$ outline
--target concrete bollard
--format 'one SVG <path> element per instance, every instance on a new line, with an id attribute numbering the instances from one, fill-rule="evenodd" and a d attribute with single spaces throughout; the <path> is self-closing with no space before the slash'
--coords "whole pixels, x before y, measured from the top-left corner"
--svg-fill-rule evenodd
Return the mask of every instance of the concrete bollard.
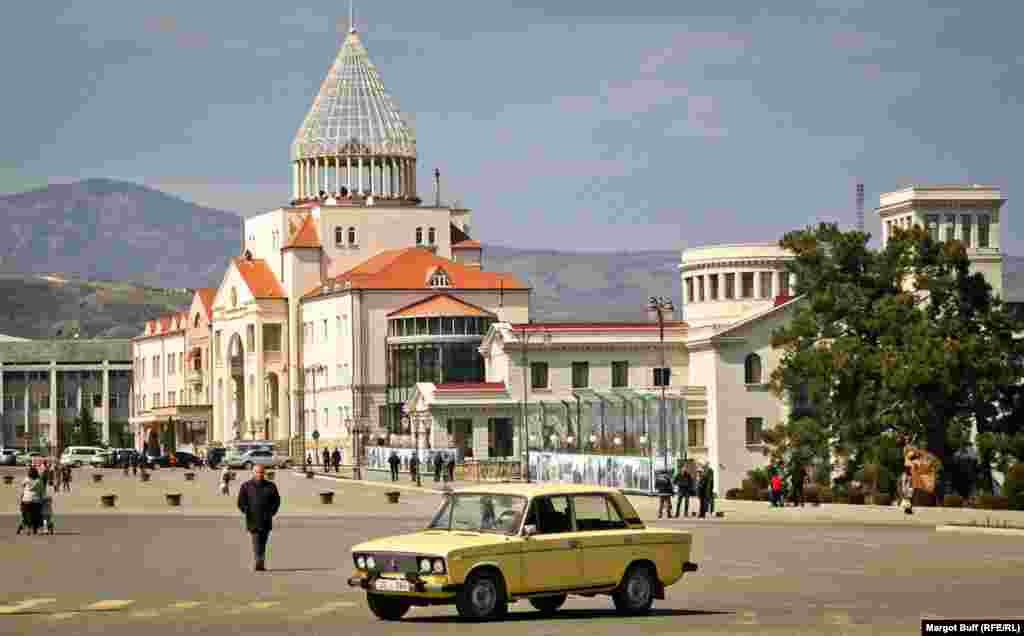
<path id="1" fill-rule="evenodd" d="M 174 507 L 180 506 L 182 497 L 181 493 L 167 493 L 165 496 L 168 505 Z"/>
<path id="2" fill-rule="evenodd" d="M 94 483 L 99 483 L 101 482 L 103 478 L 103 474 L 101 473 L 93 473 L 92 478 Z"/>
<path id="3" fill-rule="evenodd" d="M 113 494 L 106 494 L 101 496 L 101 502 L 104 508 L 105 507 L 111 508 L 115 506 L 117 495 Z"/>
<path id="4" fill-rule="evenodd" d="M 4 475 L 3 479 L 4 483 L 8 485 L 13 484 L 14 478 L 12 475 Z"/>
<path id="5" fill-rule="evenodd" d="M 385 493 L 389 502 L 390 503 L 395 504 L 399 503 L 399 500 L 401 493 L 400 491 L 390 491 Z"/>
<path id="6" fill-rule="evenodd" d="M 185 472 L 184 475 L 186 481 L 194 481 L 196 474 L 197 473 L 191 472 Z"/>

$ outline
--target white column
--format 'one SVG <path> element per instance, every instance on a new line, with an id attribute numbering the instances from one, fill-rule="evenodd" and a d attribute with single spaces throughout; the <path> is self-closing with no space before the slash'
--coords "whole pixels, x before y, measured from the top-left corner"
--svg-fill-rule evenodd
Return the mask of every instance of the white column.
<path id="1" fill-rule="evenodd" d="M 761 280 L 760 271 L 754 271 L 754 299 L 762 299 Z"/>
<path id="2" fill-rule="evenodd" d="M 298 172 L 298 164 L 293 162 L 292 169 L 292 199 L 298 198 L 298 179 L 299 181 Z"/>
<path id="3" fill-rule="evenodd" d="M 5 420 L 4 401 L 4 372 L 2 366 L 0 366 L 0 446 L 4 447 L 8 447 L 9 445 L 7 438 L 7 429 Z"/>
<path id="4" fill-rule="evenodd" d="M 335 191 L 340 192 L 342 185 L 342 177 L 341 156 L 335 156 L 336 180 L 336 186 Z"/>
<path id="5" fill-rule="evenodd" d="M 58 443 L 57 434 L 57 426 L 60 414 L 60 410 L 57 405 L 57 376 L 56 361 L 50 361 L 50 397 L 51 417 L 49 437 L 51 445 L 55 445 Z M 26 432 L 28 432 L 28 390 L 26 385 Z M 30 440 L 30 445 L 35 441 Z"/>
<path id="6" fill-rule="evenodd" d="M 254 417 L 256 417 L 260 425 L 265 424 L 267 413 L 267 405 L 265 401 L 266 391 L 262 389 L 265 381 L 265 367 L 262 337 L 263 333 L 262 323 L 258 322 L 255 325 L 255 379 L 253 389 L 256 395 L 254 397 Z"/>
<path id="7" fill-rule="evenodd" d="M 297 163 L 299 175 L 298 179 L 299 185 L 299 193 L 298 198 L 304 198 L 306 190 L 305 179 L 306 175 L 305 164 L 305 159 L 300 159 L 295 163 Z"/>
<path id="8" fill-rule="evenodd" d="M 352 163 L 351 156 L 346 156 L 346 185 L 347 189 L 351 192 L 353 190 L 352 185 Z"/>
<path id="9" fill-rule="evenodd" d="M 110 422 L 110 392 L 109 369 L 109 361 L 104 360 L 102 374 L 102 400 L 101 415 L 103 422 L 102 427 L 102 438 L 105 444 L 110 444 L 110 433 L 111 429 Z"/>
<path id="10" fill-rule="evenodd" d="M 357 186 L 356 191 L 361 194 L 363 191 L 363 159 L 361 156 L 358 158 L 357 175 Z"/>

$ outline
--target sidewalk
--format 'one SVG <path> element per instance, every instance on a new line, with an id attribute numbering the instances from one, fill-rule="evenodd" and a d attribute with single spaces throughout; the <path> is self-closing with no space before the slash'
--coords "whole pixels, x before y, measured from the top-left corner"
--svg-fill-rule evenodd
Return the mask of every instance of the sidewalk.
<path id="1" fill-rule="evenodd" d="M 396 490 L 420 492 L 435 494 L 451 489 L 455 490 L 487 483 L 502 483 L 495 481 L 485 481 L 459 480 L 448 482 L 441 481 L 435 482 L 432 474 L 423 474 L 421 480 L 422 486 L 418 486 L 408 473 L 400 473 L 398 481 L 391 481 L 389 471 L 367 469 L 365 466 L 361 467 L 362 479 L 356 480 L 354 476 L 354 465 L 341 465 L 337 473 L 325 471 L 318 464 L 310 467 L 317 479 L 327 479 L 350 483 L 392 488 Z M 300 467 L 296 473 L 302 475 Z"/>

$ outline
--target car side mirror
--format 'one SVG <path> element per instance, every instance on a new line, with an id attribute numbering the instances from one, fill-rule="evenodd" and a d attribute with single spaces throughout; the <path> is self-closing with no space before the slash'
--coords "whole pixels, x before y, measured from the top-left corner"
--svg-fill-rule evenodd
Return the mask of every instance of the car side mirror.
<path id="1" fill-rule="evenodd" d="M 529 524 L 524 526 L 523 533 L 524 537 L 529 537 L 533 536 L 537 534 L 537 525 Z"/>

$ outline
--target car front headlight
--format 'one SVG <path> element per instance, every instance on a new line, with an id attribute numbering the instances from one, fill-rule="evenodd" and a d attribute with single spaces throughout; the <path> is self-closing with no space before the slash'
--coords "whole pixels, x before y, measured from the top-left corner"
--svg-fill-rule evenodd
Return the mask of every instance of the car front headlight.
<path id="1" fill-rule="evenodd" d="M 422 573 L 429 573 L 431 570 L 431 563 L 430 559 L 426 558 L 422 558 L 419 562 L 419 568 Z"/>
<path id="2" fill-rule="evenodd" d="M 445 565 L 443 559 L 437 558 L 439 559 L 434 559 L 433 564 L 433 572 L 436 574 L 445 574 Z"/>
<path id="3" fill-rule="evenodd" d="M 366 559 L 361 555 L 357 555 L 355 560 L 356 562 L 357 568 L 362 569 L 366 569 Z"/>
<path id="4" fill-rule="evenodd" d="M 376 568 L 376 565 L 374 557 L 370 555 L 369 554 L 366 558 L 366 563 L 367 569 L 371 570 Z"/>

